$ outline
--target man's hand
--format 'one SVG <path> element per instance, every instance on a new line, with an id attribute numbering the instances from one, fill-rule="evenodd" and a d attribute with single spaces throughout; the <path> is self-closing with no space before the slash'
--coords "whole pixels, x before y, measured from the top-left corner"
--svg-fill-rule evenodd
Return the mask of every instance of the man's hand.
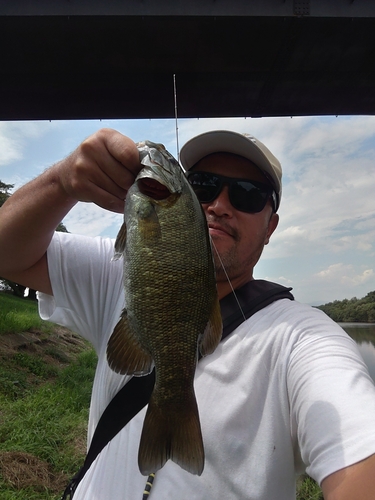
<path id="1" fill-rule="evenodd" d="M 86 139 L 73 153 L 54 167 L 63 188 L 70 197 L 77 201 L 93 202 L 103 208 L 115 212 L 122 213 L 124 209 L 124 201 L 127 191 L 141 168 L 138 151 L 134 142 L 118 132 L 110 129 L 102 129 Z"/>

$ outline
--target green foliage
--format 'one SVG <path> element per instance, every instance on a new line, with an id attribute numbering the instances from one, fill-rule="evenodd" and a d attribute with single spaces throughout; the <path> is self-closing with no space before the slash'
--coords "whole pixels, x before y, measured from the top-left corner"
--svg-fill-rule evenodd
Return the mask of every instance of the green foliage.
<path id="1" fill-rule="evenodd" d="M 0 277 L 0 281 L 2 282 L 3 287 L 5 291 L 12 291 L 14 295 L 20 298 L 24 298 L 24 295 L 26 288 L 25 286 L 21 285 L 10 280 L 2 279 Z"/>
<path id="2" fill-rule="evenodd" d="M 0 359 L 1 366 L 0 373 L 0 395 L 4 395 L 6 397 L 10 400 L 14 400 L 20 397 L 29 389 L 30 385 L 26 372 L 18 369 L 18 367 L 9 366 L 5 364 L 1 356 Z"/>
<path id="3" fill-rule="evenodd" d="M 354 297 L 351 299 L 345 299 L 341 301 L 337 300 L 317 307 L 323 311 L 336 322 L 366 322 L 371 323 L 375 322 L 375 290 L 367 294 L 364 298 L 358 299 Z"/>
<path id="4" fill-rule="evenodd" d="M 18 352 L 14 357 L 14 361 L 19 367 L 24 368 L 31 373 L 37 376 L 42 379 L 49 379 L 49 378 L 57 375 L 57 367 L 52 366 L 42 359 L 34 356 L 25 352 Z"/>
<path id="5" fill-rule="evenodd" d="M 0 182 L 0 207 L 2 206 L 9 197 L 12 194 L 8 191 L 10 190 L 15 186 L 12 184 L 6 184 L 1 181 Z"/>
<path id="6" fill-rule="evenodd" d="M 9 452 L 19 452 L 34 457 L 46 463 L 54 476 L 64 475 L 63 484 L 67 484 L 67 480 L 77 471 L 82 464 L 84 459 L 86 434 L 89 404 L 97 358 L 93 350 L 89 349 L 83 352 L 78 356 L 77 360 L 59 372 L 53 382 L 44 383 L 17 400 L 0 397 L 2 416 L 0 423 L 0 455 Z M 6 499 L 28 499 L 49 500 L 61 498 L 61 490 L 58 494 L 42 484 L 32 487 L 18 489 L 0 478 L 0 497 Z"/>
<path id="7" fill-rule="evenodd" d="M 6 333 L 24 332 L 35 329 L 43 332 L 47 332 L 51 330 L 52 324 L 42 320 L 39 316 L 36 303 L 34 302 L 24 300 L 4 292 L 0 292 L 0 335 Z"/>
<path id="8" fill-rule="evenodd" d="M 306 474 L 302 475 L 297 482 L 297 495 L 296 500 L 324 500 L 322 492 L 318 484 L 310 477 Z"/>
<path id="9" fill-rule="evenodd" d="M 39 318 L 36 304 L 16 297 L 7 293 L 0 293 L 0 480 L 0 498 L 7 500 L 58 500 L 68 481 L 83 463 L 86 447 L 86 436 L 90 397 L 97 359 L 95 352 L 87 343 L 68 331 L 59 329 Z M 35 340 L 36 342 L 17 344 L 19 338 Z"/>
<path id="10" fill-rule="evenodd" d="M 10 490 L 8 486 L 0 479 L 0 496 L 2 500 L 59 500 L 61 497 L 61 495 L 55 495 L 47 490 L 46 488 L 44 494 L 34 490 L 33 488 L 27 488 L 17 491 L 13 489 Z"/>
<path id="11" fill-rule="evenodd" d="M 57 226 L 56 231 L 61 232 L 69 233 L 67 232 L 69 232 L 66 227 L 61 221 Z"/>

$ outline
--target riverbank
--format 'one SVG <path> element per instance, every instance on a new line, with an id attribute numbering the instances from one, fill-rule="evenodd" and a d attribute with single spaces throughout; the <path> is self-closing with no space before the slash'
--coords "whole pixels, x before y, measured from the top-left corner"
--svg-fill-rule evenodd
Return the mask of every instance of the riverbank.
<path id="1" fill-rule="evenodd" d="M 89 404 L 96 363 L 96 356 L 92 348 L 79 337 L 68 330 L 40 320 L 36 303 L 0 293 L 0 499 L 5 500 L 59 500 L 66 484 L 83 463 L 86 449 L 86 436 Z M 297 500 L 323 500 L 320 489 L 307 475 L 298 481 Z"/>
<path id="2" fill-rule="evenodd" d="M 38 315 L 36 303 L 0 293 L 0 473 L 0 499 L 8 500 L 58 500 L 69 479 L 81 466 L 86 450 L 86 437 L 89 402 L 96 363 L 96 356 L 90 345 L 68 330 L 41 321 Z"/>

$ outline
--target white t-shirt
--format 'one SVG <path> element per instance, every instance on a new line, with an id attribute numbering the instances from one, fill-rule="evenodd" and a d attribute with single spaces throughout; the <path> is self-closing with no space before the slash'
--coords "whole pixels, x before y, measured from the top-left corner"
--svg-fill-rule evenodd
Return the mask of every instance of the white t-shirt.
<path id="1" fill-rule="evenodd" d="M 328 475 L 375 453 L 375 388 L 353 340 L 321 311 L 288 299 L 281 299 L 256 313 L 232 332 L 218 347 L 214 353 L 201 360 L 196 371 L 195 386 L 206 456 L 204 472 L 201 476 L 192 475 L 170 461 L 157 472 L 150 498 L 156 500 L 207 500 L 212 499 L 291 500 L 295 498 L 295 476 L 305 470 L 320 483 Z M 113 240 L 83 237 L 57 232 L 48 250 L 48 262 L 54 297 L 39 294 L 41 318 L 67 326 L 91 341 L 98 353 L 98 365 L 94 381 L 89 421 L 88 442 L 102 413 L 109 402 L 129 378 L 110 371 L 106 359 L 106 345 L 125 303 L 122 287 L 122 261 L 110 262 L 113 255 Z M 75 500 L 141 500 L 146 480 L 139 472 L 137 462 L 139 441 L 145 412 L 144 408 L 101 452 L 81 482 L 75 494 Z"/>

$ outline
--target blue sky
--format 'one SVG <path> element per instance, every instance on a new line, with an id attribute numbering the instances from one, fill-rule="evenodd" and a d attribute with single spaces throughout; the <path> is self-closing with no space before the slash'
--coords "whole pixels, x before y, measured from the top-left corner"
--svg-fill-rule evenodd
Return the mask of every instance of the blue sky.
<path id="1" fill-rule="evenodd" d="M 178 123 L 180 148 L 190 137 L 202 132 L 215 129 L 228 129 L 252 134 L 264 142 L 280 161 L 283 167 L 283 192 L 280 210 L 280 223 L 255 270 L 255 277 L 272 280 L 292 287 L 297 300 L 314 305 L 355 296 L 359 298 L 375 288 L 375 117 L 371 116 L 319 117 L 180 119 Z M 110 127 L 118 130 L 136 141 L 147 139 L 163 143 L 172 154 L 177 157 L 175 120 L 119 120 L 0 122 L 0 180 L 19 187 L 68 154 L 87 136 L 102 127 Z M 97 235 L 115 237 L 122 222 L 121 215 L 109 213 L 91 204 L 79 203 L 64 220 L 69 231 L 93 236 Z"/>

